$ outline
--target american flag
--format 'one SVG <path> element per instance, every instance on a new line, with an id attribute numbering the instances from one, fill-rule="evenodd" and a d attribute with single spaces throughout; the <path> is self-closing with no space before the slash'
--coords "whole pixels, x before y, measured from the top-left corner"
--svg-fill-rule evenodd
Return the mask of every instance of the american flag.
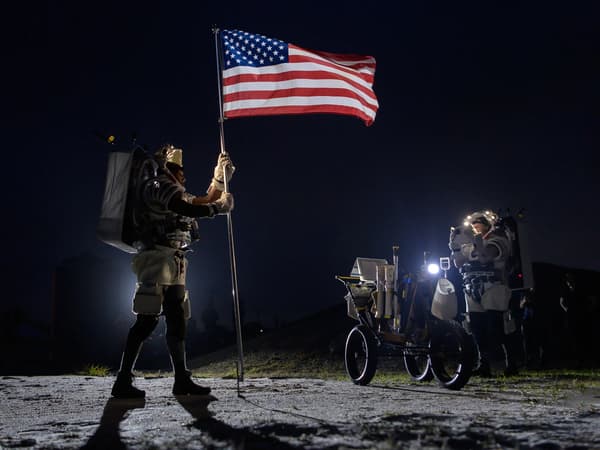
<path id="1" fill-rule="evenodd" d="M 378 107 L 378 102 L 372 87 L 376 63 L 374 57 L 349 54 L 337 54 L 319 51 L 309 51 L 289 43 L 257 34 L 236 30 L 221 30 L 221 39 L 223 58 L 222 74 L 223 92 L 223 110 L 225 118 L 265 115 L 317 113 L 331 113 L 358 116 L 368 126 L 373 123 Z"/>

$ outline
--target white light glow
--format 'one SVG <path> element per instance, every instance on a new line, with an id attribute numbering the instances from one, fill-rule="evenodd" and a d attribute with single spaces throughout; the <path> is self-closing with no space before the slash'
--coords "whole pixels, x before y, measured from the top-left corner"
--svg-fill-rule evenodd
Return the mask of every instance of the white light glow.
<path id="1" fill-rule="evenodd" d="M 432 263 L 428 265 L 427 269 L 430 274 L 438 274 L 440 270 L 440 268 L 438 264 Z"/>

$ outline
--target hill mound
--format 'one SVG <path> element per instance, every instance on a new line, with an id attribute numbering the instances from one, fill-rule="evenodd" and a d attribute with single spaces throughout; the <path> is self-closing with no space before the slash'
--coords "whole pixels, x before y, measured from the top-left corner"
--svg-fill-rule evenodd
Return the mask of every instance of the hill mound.
<path id="1" fill-rule="evenodd" d="M 269 373 L 274 376 L 288 376 L 292 373 L 298 376 L 315 375 L 322 371 L 343 373 L 343 351 L 346 337 L 349 331 L 357 322 L 346 315 L 346 304 L 330 307 L 289 324 L 285 327 L 270 330 L 255 338 L 243 341 L 245 373 L 252 374 Z M 224 349 L 191 359 L 188 364 L 190 368 L 202 375 L 236 376 L 235 368 L 238 357 L 238 346 L 231 346 Z"/>

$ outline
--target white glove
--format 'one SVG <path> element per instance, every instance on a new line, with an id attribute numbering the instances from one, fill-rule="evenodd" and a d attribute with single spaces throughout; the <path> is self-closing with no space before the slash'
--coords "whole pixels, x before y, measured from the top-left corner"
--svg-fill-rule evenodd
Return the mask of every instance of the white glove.
<path id="1" fill-rule="evenodd" d="M 226 177 L 228 183 L 230 181 L 235 170 L 235 168 L 227 152 L 223 153 L 220 153 L 218 159 L 217 163 L 214 169 L 213 177 L 216 182 L 222 184 L 224 183 Z"/>
<path id="2" fill-rule="evenodd" d="M 234 202 L 233 195 L 230 193 L 223 192 L 219 198 L 211 204 L 211 208 L 212 207 L 216 215 L 223 215 L 229 213 L 234 207 Z"/>
<path id="3" fill-rule="evenodd" d="M 452 227 L 451 230 L 449 240 L 449 248 L 453 251 L 458 251 L 464 244 L 468 244 L 472 243 L 473 239 L 473 233 L 470 226 L 460 225 L 462 226 Z"/>

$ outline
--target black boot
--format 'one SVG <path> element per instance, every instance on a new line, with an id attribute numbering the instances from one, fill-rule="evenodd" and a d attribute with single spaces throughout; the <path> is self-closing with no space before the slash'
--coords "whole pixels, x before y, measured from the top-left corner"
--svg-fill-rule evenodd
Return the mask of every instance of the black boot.
<path id="1" fill-rule="evenodd" d="M 504 370 L 504 376 L 509 377 L 511 376 L 515 376 L 519 374 L 518 368 L 515 362 L 511 359 L 507 359 L 506 364 L 506 366 Z"/>
<path id="2" fill-rule="evenodd" d="M 478 368 L 473 371 L 471 375 L 476 376 L 483 378 L 491 378 L 492 374 L 490 366 L 487 360 L 485 359 L 481 359 Z"/>
<path id="3" fill-rule="evenodd" d="M 503 347 L 505 352 L 505 368 L 503 373 L 505 377 L 515 376 L 518 375 L 518 368 L 516 363 L 513 357 L 513 354 L 510 347 L 506 343 Z"/>
<path id="4" fill-rule="evenodd" d="M 172 336 L 167 336 L 167 344 L 170 354 L 175 375 L 175 381 L 173 387 L 173 395 L 208 395 L 212 389 L 198 385 L 193 382 L 191 376 L 191 371 L 187 370 L 186 364 L 185 341 Z"/>
<path id="5" fill-rule="evenodd" d="M 201 386 L 193 382 L 191 375 L 191 371 L 186 370 L 184 371 L 177 371 L 175 374 L 175 381 L 173 387 L 173 395 L 208 395 L 212 390 L 208 387 Z"/>
<path id="6" fill-rule="evenodd" d="M 111 393 L 115 398 L 145 398 L 145 392 L 133 386 L 133 381 L 134 377 L 132 371 L 141 349 L 143 340 L 136 334 L 136 329 L 132 328 L 129 333 L 122 356 L 120 367 L 114 384 Z"/>
<path id="7" fill-rule="evenodd" d="M 122 372 L 118 372 L 117 377 L 112 389 L 111 393 L 113 397 L 118 398 L 145 398 L 145 391 L 139 389 L 132 385 L 134 377 L 132 373 Z"/>

